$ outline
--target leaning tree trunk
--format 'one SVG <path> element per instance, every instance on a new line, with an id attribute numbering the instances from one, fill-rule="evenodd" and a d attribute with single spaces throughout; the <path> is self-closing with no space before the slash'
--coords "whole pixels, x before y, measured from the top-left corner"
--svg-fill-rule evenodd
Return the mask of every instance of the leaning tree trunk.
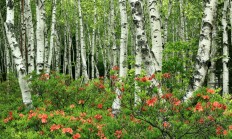
<path id="1" fill-rule="evenodd" d="M 26 75 L 26 69 L 25 64 L 21 55 L 19 45 L 16 39 L 16 36 L 14 32 L 14 1 L 12 0 L 6 0 L 7 11 L 7 15 L 5 25 L 6 32 L 8 41 L 13 55 L 14 60 L 18 75 L 18 79 L 20 87 L 22 94 L 23 103 L 28 107 L 30 108 L 32 107 L 32 103 L 31 94 L 29 89 L 27 80 L 25 79 Z"/>
<path id="2" fill-rule="evenodd" d="M 44 55 L 45 39 L 44 35 L 45 27 L 45 0 L 39 0 L 37 1 L 36 10 L 36 14 L 37 24 L 36 33 L 37 49 L 36 66 L 37 74 L 40 74 L 42 71 L 44 67 Z"/>
<path id="3" fill-rule="evenodd" d="M 208 0 L 210 1 L 206 2 L 206 8 L 205 6 L 202 22 L 202 26 L 200 34 L 199 46 L 197 55 L 196 59 L 195 72 L 193 76 L 193 82 L 187 92 L 183 99 L 186 101 L 193 95 L 193 92 L 200 88 L 203 84 L 205 80 L 206 75 L 208 70 L 208 66 L 210 61 L 209 56 L 210 58 L 210 52 L 212 36 L 213 18 L 216 11 L 217 0 Z"/>
<path id="4" fill-rule="evenodd" d="M 228 63 L 229 59 L 228 46 L 228 40 L 227 23 L 227 13 L 229 4 L 229 0 L 225 0 L 224 2 L 224 6 L 222 14 L 223 15 L 222 18 L 223 34 L 223 57 L 222 61 L 223 65 L 223 96 L 227 95 L 229 92 L 229 76 Z"/>
<path id="5" fill-rule="evenodd" d="M 127 13 L 126 10 L 126 0 L 119 0 L 120 15 L 121 19 L 121 31 L 120 46 L 120 50 L 119 67 L 119 77 L 122 78 L 126 76 L 127 72 L 127 49 L 128 31 Z M 120 108 L 121 104 L 121 100 L 119 98 L 120 94 L 121 96 L 121 92 L 118 87 L 117 89 L 116 87 L 116 97 L 113 102 L 112 107 L 112 113 L 115 115 L 119 113 Z"/>
<path id="6" fill-rule="evenodd" d="M 52 17 L 51 33 L 50 40 L 50 44 L 49 53 L 48 60 L 47 73 L 50 73 L 51 64 L 53 55 L 54 45 L 55 31 L 56 17 L 56 0 L 53 0 L 53 4 Z"/>
<path id="7" fill-rule="evenodd" d="M 79 19 L 80 25 L 80 35 L 81 47 L 81 51 L 82 67 L 82 74 L 84 78 L 84 79 L 86 83 L 89 79 L 87 71 L 87 68 L 86 59 L 87 61 L 86 56 L 86 51 L 84 39 L 83 24 L 83 22 L 81 10 L 81 5 L 80 0 L 78 0 L 79 17 L 80 21 Z"/>

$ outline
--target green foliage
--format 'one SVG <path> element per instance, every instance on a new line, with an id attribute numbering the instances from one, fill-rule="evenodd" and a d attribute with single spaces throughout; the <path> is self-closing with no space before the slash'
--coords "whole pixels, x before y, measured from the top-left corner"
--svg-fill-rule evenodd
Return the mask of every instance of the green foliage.
<path id="1" fill-rule="evenodd" d="M 134 69 L 129 70 L 127 77 L 121 79 L 117 78 L 118 68 L 115 66 L 111 72 L 111 81 L 102 78 L 93 80 L 85 84 L 82 78 L 75 81 L 71 80 L 69 76 L 62 75 L 57 73 L 36 75 L 32 74 L 30 79 L 31 81 L 30 85 L 33 97 L 33 103 L 35 108 L 29 111 L 20 106 L 18 93 L 9 92 L 11 95 L 10 100 L 5 90 L 2 90 L 1 100 L 5 100 L 5 104 L 1 104 L 0 106 L 3 111 L 0 123 L 1 137 L 6 138 L 36 138 L 40 139 L 45 138 L 56 138 L 60 139 L 69 138 L 104 138 L 124 138 L 128 139 L 141 138 L 221 138 L 228 138 L 232 137 L 232 122 L 231 117 L 232 115 L 231 100 L 223 98 L 219 95 L 220 90 L 216 90 L 203 88 L 195 92 L 193 97 L 186 103 L 181 101 L 183 94 L 175 87 L 171 93 L 169 86 L 164 85 L 172 79 L 171 73 L 159 73 L 158 75 L 134 77 Z M 122 92 L 121 96 L 116 96 L 121 99 L 121 112 L 115 117 L 112 113 L 111 105 L 115 97 L 115 90 L 117 87 Z M 162 95 L 158 93 L 160 89 L 157 87 L 152 88 L 151 85 L 153 80 L 158 80 L 163 82 L 162 91 Z M 141 101 L 135 105 L 134 103 L 135 82 L 140 89 L 139 94 Z M 9 83 L 16 84 L 16 80 L 14 79 Z M 0 85 L 0 88 L 4 88 L 5 83 Z M 18 88 L 14 91 L 19 92 Z"/>

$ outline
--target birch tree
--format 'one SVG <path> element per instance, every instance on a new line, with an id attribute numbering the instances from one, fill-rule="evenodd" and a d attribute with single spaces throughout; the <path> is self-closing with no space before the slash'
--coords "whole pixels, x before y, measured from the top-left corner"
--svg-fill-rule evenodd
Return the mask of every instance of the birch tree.
<path id="1" fill-rule="evenodd" d="M 119 66 L 119 77 L 122 78 L 126 76 L 127 72 L 127 60 L 126 62 L 127 56 L 127 49 L 128 31 L 127 13 L 126 8 L 126 0 L 119 0 L 120 15 L 121 19 L 121 32 L 120 45 L 120 49 Z M 113 102 L 112 109 L 113 109 L 112 113 L 116 115 L 119 112 L 121 104 L 121 100 L 119 98 L 120 94 L 121 96 L 121 92 L 117 87 L 116 90 L 116 97 Z"/>
<path id="2" fill-rule="evenodd" d="M 51 33 L 50 40 L 50 44 L 49 53 L 48 62 L 47 73 L 50 73 L 50 69 L 53 55 L 54 45 L 55 31 L 56 17 L 56 0 L 53 0 L 53 4 L 52 17 Z"/>
<path id="3" fill-rule="evenodd" d="M 80 0 L 78 0 L 79 17 L 80 27 L 80 39 L 81 45 L 80 43 L 81 47 L 81 53 L 82 69 L 82 74 L 86 82 L 89 80 L 88 74 L 87 71 L 87 67 L 86 60 L 87 62 L 86 55 L 86 51 L 84 39 L 84 34 L 83 30 L 84 32 L 83 26 L 83 22 L 81 9 L 81 5 Z"/>
<path id="4" fill-rule="evenodd" d="M 45 27 L 45 0 L 38 0 L 36 6 L 36 18 L 37 22 L 36 31 L 37 50 L 36 62 L 36 66 L 37 74 L 40 74 L 42 71 L 44 67 L 44 59 L 45 49 L 44 51 L 45 47 L 45 39 L 44 35 Z"/>
<path id="5" fill-rule="evenodd" d="M 30 73 L 35 70 L 35 63 L 34 65 L 35 56 L 34 39 L 34 29 L 32 21 L 32 16 L 30 0 L 25 0 L 25 15 L 26 29 L 27 39 L 27 43 L 28 59 L 28 73 Z"/>
<path id="6" fill-rule="evenodd" d="M 223 57 L 222 61 L 223 65 L 223 94 L 224 96 L 229 93 L 229 74 L 228 63 L 229 59 L 228 46 L 228 41 L 227 24 L 227 13 L 229 4 L 229 0 L 225 0 L 224 2 L 224 6 L 222 14 L 223 15 L 222 18 L 223 34 Z"/>
<path id="7" fill-rule="evenodd" d="M 16 36 L 14 32 L 14 0 L 6 0 L 7 14 L 5 25 L 6 33 L 9 44 L 12 51 L 13 56 L 14 60 L 18 75 L 18 80 L 22 95 L 23 102 L 28 108 L 32 108 L 32 103 L 31 94 L 29 89 L 27 80 L 25 79 L 26 75 L 26 70 L 25 63 L 23 60 L 22 55 L 20 52 L 20 48 L 18 43 L 16 39 Z"/>
<path id="8" fill-rule="evenodd" d="M 216 10 L 217 0 L 210 0 L 206 2 L 202 20 L 202 26 L 201 30 L 200 35 L 199 45 L 196 59 L 195 72 L 193 76 L 193 82 L 187 92 L 183 99 L 186 101 L 193 95 L 193 92 L 200 88 L 203 84 L 205 80 L 206 75 L 208 70 L 208 66 L 210 54 L 211 42 L 212 36 L 213 18 Z"/>

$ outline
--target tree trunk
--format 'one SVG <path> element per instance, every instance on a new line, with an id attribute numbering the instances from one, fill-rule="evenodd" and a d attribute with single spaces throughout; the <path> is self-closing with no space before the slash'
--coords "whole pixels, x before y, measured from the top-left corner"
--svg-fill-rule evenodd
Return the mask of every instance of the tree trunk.
<path id="1" fill-rule="evenodd" d="M 32 106 L 31 94 L 28 85 L 28 83 L 25 78 L 26 76 L 26 69 L 25 64 L 21 55 L 19 45 L 16 39 L 16 36 L 14 32 L 14 1 L 12 0 L 6 0 L 7 12 L 7 16 L 5 24 L 5 26 L 7 37 L 10 47 L 12 51 L 13 56 L 17 71 L 18 75 L 18 79 L 20 87 L 22 94 L 23 103 L 28 107 L 31 108 Z"/>
<path id="2" fill-rule="evenodd" d="M 45 0 L 39 0 L 37 1 L 36 10 L 36 14 L 37 24 L 36 33 L 37 49 L 36 66 L 37 70 L 37 74 L 40 74 L 42 71 L 44 67 L 44 50 L 45 44 L 44 40 L 45 40 L 44 34 L 45 28 Z"/>
<path id="3" fill-rule="evenodd" d="M 199 46 L 196 59 L 195 72 L 193 76 L 193 82 L 187 92 L 183 99 L 186 101 L 193 95 L 193 92 L 200 88 L 203 84 L 205 80 L 206 75 L 208 70 L 210 52 L 212 35 L 213 19 L 214 15 L 216 11 L 217 0 L 209 0 L 206 4 L 206 6 L 204 10 L 204 15 L 202 21 L 202 26 L 200 34 Z"/>
<path id="4" fill-rule="evenodd" d="M 126 0 L 119 0 L 120 15 L 121 19 L 121 31 L 120 46 L 120 50 L 119 67 L 119 77 L 122 78 L 126 76 L 127 72 L 127 49 L 128 31 L 127 13 L 126 8 Z M 117 89 L 116 87 L 116 97 L 113 102 L 112 107 L 113 111 L 111 112 L 116 115 L 119 111 L 120 110 L 121 100 L 119 98 L 120 94 L 121 96 L 121 92 L 118 87 Z"/>
<path id="5" fill-rule="evenodd" d="M 53 4 L 52 17 L 51 33 L 50 40 L 50 44 L 49 53 L 48 60 L 47 73 L 50 73 L 51 64 L 53 55 L 54 45 L 55 31 L 56 17 L 56 0 L 53 0 Z"/>
<path id="6" fill-rule="evenodd" d="M 84 39 L 83 21 L 82 16 L 81 9 L 81 5 L 80 0 L 78 0 L 79 17 L 80 21 L 79 19 L 80 25 L 80 35 L 81 47 L 81 51 L 82 67 L 82 74 L 84 78 L 84 79 L 86 83 L 89 79 L 87 71 L 86 56 L 86 51 Z"/>
<path id="7" fill-rule="evenodd" d="M 228 63 L 229 59 L 228 46 L 228 40 L 227 23 L 227 13 L 229 4 L 229 0 L 225 0 L 224 2 L 224 6 L 222 14 L 223 15 L 222 18 L 223 34 L 223 57 L 222 61 L 223 65 L 223 96 L 226 96 L 229 92 L 229 76 Z"/>
<path id="8" fill-rule="evenodd" d="M 164 28 L 164 46 L 167 42 L 168 36 L 168 20 L 172 10 L 172 0 L 169 0 L 168 7 L 168 12 L 166 16 L 165 15 Z"/>
<path id="9" fill-rule="evenodd" d="M 28 43 L 27 43 L 28 59 L 28 73 L 30 73 L 35 70 L 35 63 L 34 65 L 35 56 L 34 39 L 34 29 L 32 21 L 32 14 L 31 9 L 30 0 L 25 0 L 25 14 L 26 30 L 27 37 Z"/>

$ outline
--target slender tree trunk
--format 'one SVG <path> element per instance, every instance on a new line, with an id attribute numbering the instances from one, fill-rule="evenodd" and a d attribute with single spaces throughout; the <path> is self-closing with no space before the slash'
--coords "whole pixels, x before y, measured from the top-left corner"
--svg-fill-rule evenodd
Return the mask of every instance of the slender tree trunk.
<path id="1" fill-rule="evenodd" d="M 36 33 L 37 49 L 36 66 L 37 74 L 40 74 L 42 71 L 44 67 L 44 57 L 45 49 L 44 51 L 45 43 L 45 39 L 44 35 L 45 27 L 45 0 L 39 0 L 37 1 L 36 10 L 36 14 L 37 24 Z"/>
<path id="2" fill-rule="evenodd" d="M 164 46 L 167 42 L 168 36 L 168 22 L 172 9 L 172 0 L 169 0 L 168 7 L 168 12 L 166 16 L 165 15 L 164 28 Z"/>
<path id="3" fill-rule="evenodd" d="M 47 73 L 50 73 L 51 64 L 53 55 L 54 45 L 55 31 L 56 17 L 56 0 L 53 0 L 53 4 L 52 17 L 51 33 L 50 40 L 50 46 L 49 53 L 48 62 Z"/>
<path id="4" fill-rule="evenodd" d="M 56 61 L 55 59 L 56 63 L 56 67 L 55 65 L 56 68 L 56 71 L 59 72 L 60 72 L 60 62 L 61 64 L 60 59 L 60 42 L 59 37 L 57 33 L 57 31 L 55 31 L 56 44 L 55 47 L 55 55 L 56 59 L 55 57 Z"/>
<path id="5" fill-rule="evenodd" d="M 81 58 L 80 51 L 79 36 L 79 24 L 77 19 L 76 22 L 76 36 L 75 34 L 76 38 L 75 36 L 76 41 L 75 39 L 76 43 L 76 60 L 75 75 L 75 79 L 77 80 L 80 76 L 80 72 L 81 60 L 80 62 Z"/>
<path id="6" fill-rule="evenodd" d="M 228 40 L 227 23 L 227 13 L 229 4 L 229 0 L 225 0 L 224 2 L 224 6 L 222 14 L 223 15 L 222 18 L 223 34 L 223 57 L 222 61 L 223 65 L 223 96 L 227 95 L 229 92 L 229 76 L 228 63 L 229 59 L 228 46 Z"/>
<path id="7" fill-rule="evenodd" d="M 30 0 L 25 0 L 25 14 L 26 30 L 27 37 L 28 43 L 27 43 L 28 59 L 28 73 L 30 73 L 35 70 L 35 63 L 34 65 L 35 56 L 34 39 L 34 29 L 32 21 L 32 14 L 31 9 Z"/>
<path id="8" fill-rule="evenodd" d="M 121 19 L 121 30 L 120 47 L 120 51 L 119 68 L 119 77 L 122 78 L 126 76 L 127 72 L 127 49 L 128 31 L 127 13 L 126 8 L 126 0 L 119 0 L 120 15 Z M 118 87 L 117 89 L 116 87 L 116 97 L 113 102 L 112 107 L 113 111 L 111 112 L 116 115 L 119 112 L 121 104 L 121 100 L 119 98 L 120 94 L 121 96 L 121 92 Z"/>
<path id="9" fill-rule="evenodd" d="M 183 0 L 181 0 L 179 1 L 180 7 L 180 32 L 179 33 L 181 34 L 179 34 L 181 41 L 185 41 L 185 31 L 184 28 L 185 30 L 184 21 L 184 16 L 183 5 L 183 3 L 184 5 Z"/>
<path id="10" fill-rule="evenodd" d="M 86 56 L 86 51 L 84 39 L 83 24 L 83 22 L 81 10 L 81 5 L 80 0 L 78 0 L 79 17 L 80 21 L 79 19 L 80 25 L 80 35 L 81 47 L 81 51 L 82 67 L 82 74 L 84 78 L 84 79 L 86 83 L 89 79 L 87 71 Z"/>
<path id="11" fill-rule="evenodd" d="M 32 106 L 31 94 L 28 85 L 28 83 L 25 78 L 26 76 L 26 69 L 25 64 L 21 55 L 19 45 L 16 39 L 16 36 L 14 32 L 14 0 L 6 0 L 7 12 L 7 16 L 5 24 L 5 27 L 8 40 L 10 47 L 11 48 L 18 75 L 18 79 L 20 87 L 22 94 L 23 103 L 29 108 L 33 107 Z"/>
<path id="12" fill-rule="evenodd" d="M 183 98 L 185 102 L 186 101 L 193 95 L 193 92 L 200 88 L 203 84 L 205 80 L 206 75 L 208 70 L 208 66 L 210 54 L 211 41 L 212 35 L 212 25 L 214 15 L 216 11 L 217 0 L 209 0 L 206 4 L 206 6 L 204 10 L 204 15 L 202 21 L 202 26 L 200 34 L 199 46 L 196 59 L 195 72 L 193 76 L 193 82 L 191 86 L 188 90 L 185 97 Z"/>

